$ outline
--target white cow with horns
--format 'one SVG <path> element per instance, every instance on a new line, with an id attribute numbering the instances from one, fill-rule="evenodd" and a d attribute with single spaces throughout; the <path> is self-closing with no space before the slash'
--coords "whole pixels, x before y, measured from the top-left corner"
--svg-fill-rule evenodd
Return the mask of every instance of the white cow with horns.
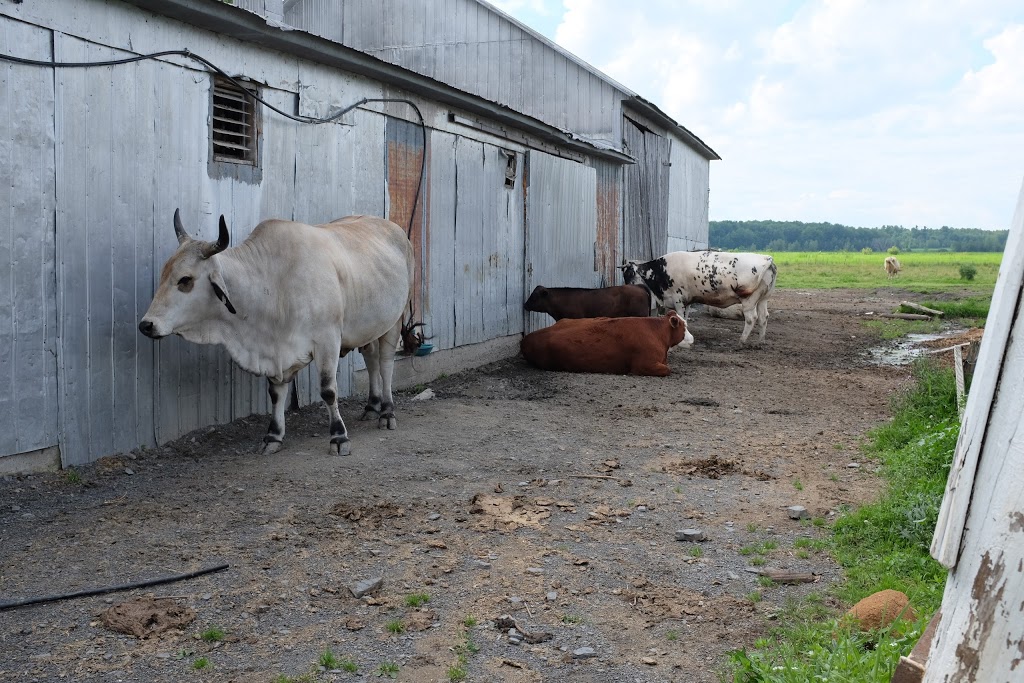
<path id="1" fill-rule="evenodd" d="M 344 456 L 351 452 L 350 440 L 337 405 L 337 371 L 340 357 L 357 347 L 365 358 L 369 379 L 369 397 L 362 420 L 377 418 L 379 428 L 395 429 L 392 377 L 403 313 L 411 298 L 415 263 L 412 246 L 402 228 L 382 218 L 355 215 L 317 226 L 282 220 L 265 220 L 238 246 L 228 249 L 230 235 L 223 215 L 216 243 L 192 239 L 184 229 L 177 209 L 173 221 L 179 246 L 163 267 L 156 295 L 139 325 L 141 333 L 156 340 L 173 333 L 198 344 L 222 344 L 236 363 L 249 372 L 268 377 L 273 413 L 262 451 L 270 454 L 280 449 L 285 433 L 285 401 L 288 384 L 297 372 L 314 360 L 319 370 L 321 394 L 330 416 L 330 451 Z"/>
<path id="2" fill-rule="evenodd" d="M 759 331 L 759 343 L 764 341 L 768 316 L 767 301 L 775 286 L 777 268 L 770 255 L 708 251 L 692 252 L 678 251 L 646 262 L 626 261 L 621 267 L 625 284 L 645 284 L 664 307 L 674 309 L 685 319 L 686 306 L 692 303 L 701 303 L 722 309 L 738 303 L 741 307 L 745 324 L 740 341 L 745 344 L 756 323 Z"/>

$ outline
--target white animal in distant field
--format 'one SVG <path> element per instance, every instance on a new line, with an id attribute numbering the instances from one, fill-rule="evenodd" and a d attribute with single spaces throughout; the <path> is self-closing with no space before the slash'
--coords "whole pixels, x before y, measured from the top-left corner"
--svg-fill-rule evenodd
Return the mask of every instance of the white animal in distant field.
<path id="1" fill-rule="evenodd" d="M 888 279 L 892 279 L 896 278 L 901 270 L 901 265 L 898 259 L 894 256 L 886 256 L 884 264 L 884 268 L 887 274 Z"/>

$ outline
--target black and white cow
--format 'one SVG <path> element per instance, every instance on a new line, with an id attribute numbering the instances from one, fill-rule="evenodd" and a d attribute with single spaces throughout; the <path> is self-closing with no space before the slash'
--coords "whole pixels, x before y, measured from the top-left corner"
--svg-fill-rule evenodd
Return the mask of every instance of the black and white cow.
<path id="1" fill-rule="evenodd" d="M 759 343 L 764 341 L 768 316 L 767 300 L 775 286 L 777 268 L 771 256 L 751 253 L 734 253 L 711 251 L 694 252 L 672 252 L 648 262 L 627 261 L 621 267 L 625 284 L 645 284 L 656 299 L 666 308 L 674 308 L 685 320 L 686 306 L 692 303 L 702 303 L 712 307 L 723 308 L 737 304 L 741 306 L 745 324 L 740 341 L 745 344 L 756 323 L 759 331 Z"/>
<path id="2" fill-rule="evenodd" d="M 164 265 L 156 294 L 138 328 L 144 335 L 156 339 L 173 334 L 198 344 L 222 344 L 235 362 L 250 373 L 268 377 L 273 414 L 262 452 L 271 454 L 280 448 L 285 434 L 285 398 L 288 384 L 297 372 L 315 360 L 320 374 L 321 393 L 330 417 L 330 450 L 343 456 L 351 453 L 350 439 L 337 405 L 337 372 L 339 357 L 358 347 L 365 359 L 369 378 L 369 398 L 362 419 L 378 419 L 379 428 L 396 429 L 392 391 L 394 360 L 405 309 L 410 301 L 415 263 L 412 246 L 402 228 L 379 217 L 353 216 L 316 226 L 282 220 L 264 220 L 241 245 L 229 249 L 229 231 L 221 215 L 218 240 L 213 243 L 190 238 L 175 211 L 174 224 L 179 247 Z"/>

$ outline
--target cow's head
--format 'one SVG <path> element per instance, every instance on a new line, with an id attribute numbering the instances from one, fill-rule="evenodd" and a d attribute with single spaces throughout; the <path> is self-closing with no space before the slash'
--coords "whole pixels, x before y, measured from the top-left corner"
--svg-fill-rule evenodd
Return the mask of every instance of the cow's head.
<path id="1" fill-rule="evenodd" d="M 688 328 L 686 321 L 681 318 L 675 310 L 670 310 L 666 313 L 665 318 L 670 328 L 670 347 L 685 348 L 692 346 L 694 339 Z"/>
<path id="2" fill-rule="evenodd" d="M 624 284 L 643 284 L 638 272 L 637 267 L 640 262 L 636 261 L 624 261 L 622 265 L 617 267 L 618 269 L 622 270 L 622 273 Z"/>
<path id="3" fill-rule="evenodd" d="M 524 310 L 534 312 L 547 312 L 548 308 L 547 304 L 550 293 L 548 289 L 543 286 L 536 286 L 530 296 L 524 304 Z"/>
<path id="4" fill-rule="evenodd" d="M 155 340 L 171 334 L 177 334 L 191 341 L 204 341 L 204 328 L 211 321 L 236 312 L 231 302 L 215 255 L 228 247 L 230 237 L 224 217 L 220 217 L 218 241 L 214 242 L 195 240 L 188 235 L 181 222 L 179 211 L 175 210 L 174 226 L 179 246 L 163 267 L 155 296 L 139 325 L 139 331 Z"/>

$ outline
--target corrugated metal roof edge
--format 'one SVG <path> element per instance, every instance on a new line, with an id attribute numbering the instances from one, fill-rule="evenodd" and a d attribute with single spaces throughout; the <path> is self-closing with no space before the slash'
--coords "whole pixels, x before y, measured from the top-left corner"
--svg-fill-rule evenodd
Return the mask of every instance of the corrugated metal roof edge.
<path id="1" fill-rule="evenodd" d="M 675 121 L 654 104 L 635 94 L 631 99 L 623 100 L 623 105 L 634 109 L 680 136 L 685 142 L 708 160 L 722 160 L 719 155 L 698 137 Z"/>
<path id="2" fill-rule="evenodd" d="M 708 160 L 721 160 L 720 156 L 697 136 L 677 122 L 655 105 L 590 64 L 546 37 L 485 0 L 474 0 L 479 4 L 510 22 L 579 66 L 603 80 L 624 94 L 623 105 L 633 103 L 638 110 L 646 114 L 677 134 L 686 142 Z"/>
<path id="3" fill-rule="evenodd" d="M 580 139 L 576 136 L 537 119 L 502 105 L 332 41 L 295 29 L 285 29 L 250 11 L 216 0 L 123 0 L 140 8 L 196 26 L 307 59 L 373 78 L 416 94 L 427 96 L 469 112 L 486 116 L 550 143 L 581 153 L 627 164 L 635 163 L 634 158 L 615 149 L 606 149 Z"/>

